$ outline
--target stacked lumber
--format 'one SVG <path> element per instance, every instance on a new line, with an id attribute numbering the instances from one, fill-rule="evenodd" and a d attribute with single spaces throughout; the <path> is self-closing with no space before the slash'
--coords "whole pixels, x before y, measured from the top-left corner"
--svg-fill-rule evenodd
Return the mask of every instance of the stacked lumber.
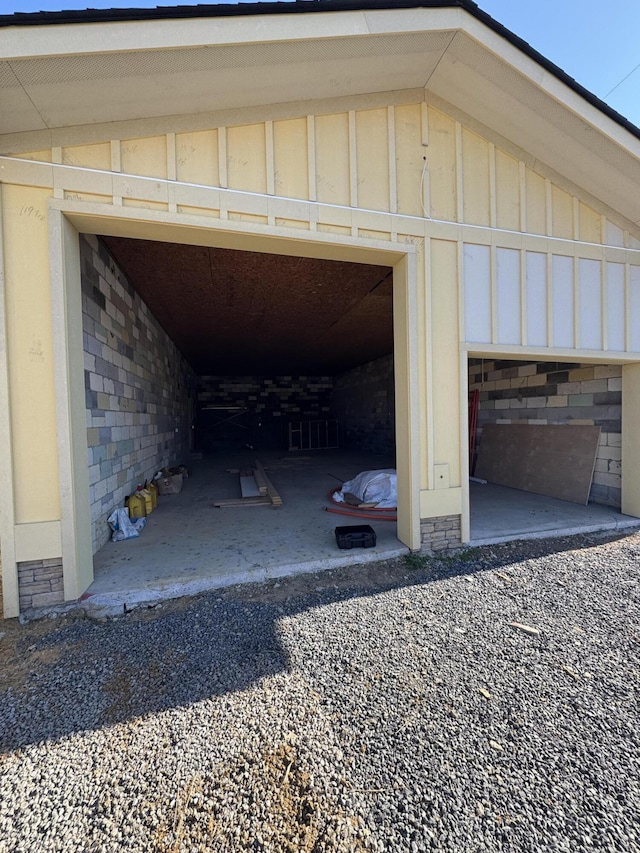
<path id="1" fill-rule="evenodd" d="M 269 505 L 275 507 L 282 506 L 282 499 L 269 479 L 261 462 L 257 459 L 254 467 L 231 471 L 228 473 L 239 473 L 240 480 L 241 497 L 235 498 L 221 499 L 214 501 L 213 506 L 219 508 L 232 507 Z"/>

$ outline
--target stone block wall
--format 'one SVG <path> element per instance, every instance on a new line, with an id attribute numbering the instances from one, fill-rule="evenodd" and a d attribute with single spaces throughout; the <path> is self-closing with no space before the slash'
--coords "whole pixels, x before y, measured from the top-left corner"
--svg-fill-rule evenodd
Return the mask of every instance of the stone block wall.
<path id="1" fill-rule="evenodd" d="M 619 508 L 621 504 L 621 413 L 622 369 L 620 365 L 580 365 L 568 363 L 548 362 L 528 363 L 517 361 L 469 359 L 469 391 L 476 389 L 480 392 L 480 408 L 478 418 L 477 447 L 481 444 L 482 427 L 487 423 L 574 424 L 601 426 L 601 432 L 590 496 L 590 501 Z"/>
<path id="2" fill-rule="evenodd" d="M 288 375 L 269 377 L 246 376 L 242 377 L 200 376 L 198 380 L 197 449 L 207 451 L 223 447 L 240 447 L 248 444 L 256 448 L 265 447 L 287 447 L 289 421 L 328 419 L 333 417 L 333 379 L 329 376 L 300 376 Z"/>
<path id="3" fill-rule="evenodd" d="M 357 367 L 336 377 L 334 381 L 334 404 L 340 428 L 342 446 L 356 448 L 382 454 L 395 455 L 395 393 L 393 356 L 389 355 Z"/>
<path id="4" fill-rule="evenodd" d="M 434 553 L 445 553 L 461 546 L 461 515 L 450 515 L 421 520 L 421 547 L 423 551 Z"/>
<path id="5" fill-rule="evenodd" d="M 113 509 L 124 504 L 125 497 L 162 467 L 183 461 L 190 448 L 193 406 L 195 397 L 195 374 L 97 237 L 81 235 L 81 273 L 90 490 L 93 547 L 95 553 L 109 538 L 107 518 Z"/>
<path id="6" fill-rule="evenodd" d="M 19 606 L 21 613 L 32 608 L 38 608 L 56 605 L 64 602 L 63 577 L 63 570 L 61 558 L 47 560 L 38 560 L 18 563 L 18 580 Z"/>

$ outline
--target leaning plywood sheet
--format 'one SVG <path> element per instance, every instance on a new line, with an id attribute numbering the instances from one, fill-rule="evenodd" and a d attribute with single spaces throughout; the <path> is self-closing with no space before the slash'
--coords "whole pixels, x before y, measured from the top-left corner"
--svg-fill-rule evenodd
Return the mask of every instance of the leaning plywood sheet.
<path id="1" fill-rule="evenodd" d="M 475 472 L 476 476 L 493 483 L 582 504 L 587 504 L 591 486 L 600 431 L 600 427 L 577 425 L 486 424 L 483 429 L 477 464 Z"/>

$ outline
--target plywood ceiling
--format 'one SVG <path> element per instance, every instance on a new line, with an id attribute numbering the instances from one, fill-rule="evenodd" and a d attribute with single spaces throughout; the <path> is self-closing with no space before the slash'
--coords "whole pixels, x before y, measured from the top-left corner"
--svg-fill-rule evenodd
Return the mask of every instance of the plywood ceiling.
<path id="1" fill-rule="evenodd" d="M 138 293 L 199 375 L 260 375 L 293 374 L 334 375 L 387 354 L 393 351 L 392 288 L 392 269 L 378 266 L 111 237 L 103 237 L 105 245 Z"/>

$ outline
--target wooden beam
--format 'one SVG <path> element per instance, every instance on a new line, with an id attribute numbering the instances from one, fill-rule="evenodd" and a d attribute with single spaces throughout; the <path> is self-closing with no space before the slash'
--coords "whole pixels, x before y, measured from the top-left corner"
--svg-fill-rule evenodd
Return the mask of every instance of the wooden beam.
<path id="1" fill-rule="evenodd" d="M 264 467 L 260 461 L 256 460 L 255 465 L 255 469 L 259 474 L 261 481 L 265 482 L 267 487 L 267 494 L 269 497 L 273 506 L 282 506 L 282 499 L 269 479 L 265 472 Z"/>

